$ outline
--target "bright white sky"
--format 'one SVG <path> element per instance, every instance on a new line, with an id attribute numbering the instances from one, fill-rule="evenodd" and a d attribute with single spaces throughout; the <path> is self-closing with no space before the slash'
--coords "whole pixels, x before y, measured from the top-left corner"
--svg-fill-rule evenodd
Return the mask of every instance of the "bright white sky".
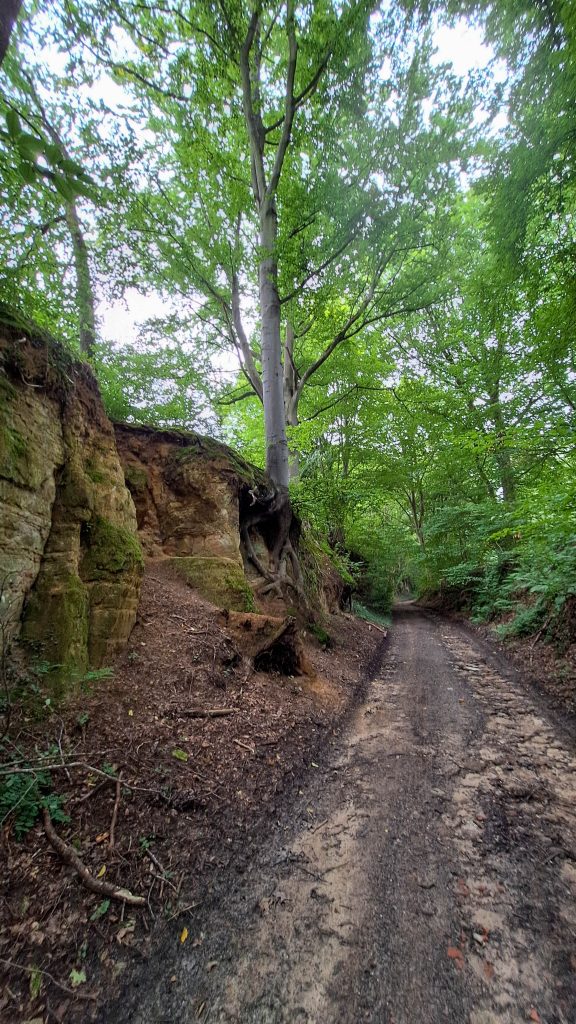
<path id="1" fill-rule="evenodd" d="M 125 301 L 119 300 L 113 303 L 101 302 L 99 307 L 102 335 L 109 342 L 132 343 L 137 339 L 139 332 L 139 325 L 151 317 L 162 315 L 167 313 L 165 301 L 156 295 L 143 295 L 135 289 L 130 289 L 126 294 Z M 481 30 L 468 24 L 461 19 L 454 27 L 440 27 L 435 34 L 438 63 L 451 63 L 457 76 L 464 77 L 471 71 L 485 68 L 493 58 L 493 51 L 483 43 Z M 506 81 L 506 66 L 498 61 L 493 71 L 495 79 L 499 81 Z M 497 130 L 507 122 L 503 113 L 492 126 Z"/>

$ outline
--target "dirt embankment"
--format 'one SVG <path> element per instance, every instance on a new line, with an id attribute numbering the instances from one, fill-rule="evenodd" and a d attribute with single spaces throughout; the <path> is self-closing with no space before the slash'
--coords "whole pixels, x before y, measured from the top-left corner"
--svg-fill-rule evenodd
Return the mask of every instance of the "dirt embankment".
<path id="1" fill-rule="evenodd" d="M 86 890 L 75 871 L 52 850 L 39 822 L 20 843 L 14 839 L 13 814 L 3 823 L 1 852 L 6 865 L 1 884 L 0 964 L 4 982 L 0 1004 L 0 1021 L 13 1024 L 31 1019 L 72 1022 L 91 1020 L 101 1002 L 119 990 L 135 964 L 148 957 L 166 929 L 181 928 L 182 909 L 201 904 L 222 876 L 240 875 L 278 825 L 291 801 L 299 802 L 298 784 L 359 698 L 383 648 L 383 633 L 349 616 L 336 616 L 326 621 L 332 644 L 324 649 L 310 633 L 304 637 L 307 672 L 291 676 L 255 670 L 234 625 L 160 563 L 150 563 L 144 579 L 138 619 L 128 647 L 110 680 L 86 680 L 83 693 L 53 714 L 28 703 L 13 719 L 9 743 L 17 767 L 37 766 L 39 755 L 50 753 L 43 759 L 70 822 L 54 824 L 58 833 L 80 857 L 92 876 L 146 898 L 143 910 Z"/>

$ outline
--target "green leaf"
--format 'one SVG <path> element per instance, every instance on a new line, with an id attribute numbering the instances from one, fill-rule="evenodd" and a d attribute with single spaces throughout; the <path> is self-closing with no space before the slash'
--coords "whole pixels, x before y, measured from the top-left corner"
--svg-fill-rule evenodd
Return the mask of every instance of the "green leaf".
<path id="1" fill-rule="evenodd" d="M 58 174 L 56 174 L 53 179 L 54 185 L 58 193 L 68 202 L 73 202 L 76 197 L 76 192 L 70 180 Z"/>
<path id="2" fill-rule="evenodd" d="M 87 981 L 86 971 L 83 969 L 79 971 L 73 968 L 69 974 L 69 978 L 72 988 L 76 988 L 83 984 Z"/>
<path id="3" fill-rule="evenodd" d="M 23 160 L 32 162 L 44 151 L 45 145 L 44 141 L 36 136 L 26 133 L 21 133 L 16 140 L 16 146 L 19 153 Z"/>
<path id="4" fill-rule="evenodd" d="M 179 748 L 175 748 L 172 752 L 172 756 L 176 759 L 183 762 L 188 762 L 188 754 L 183 750 Z"/>
<path id="5" fill-rule="evenodd" d="M 20 120 L 16 111 L 9 109 L 6 114 L 6 122 L 10 136 L 15 140 L 21 132 Z"/>
<path id="6" fill-rule="evenodd" d="M 30 974 L 29 983 L 30 998 L 34 999 L 38 997 L 40 993 L 42 985 L 42 972 L 37 968 L 33 967 Z"/>
<path id="7" fill-rule="evenodd" d="M 67 157 L 61 156 L 60 165 L 65 173 L 75 177 L 83 175 L 83 167 L 76 161 Z"/>
<path id="8" fill-rule="evenodd" d="M 45 147 L 45 154 L 49 162 L 53 165 L 60 165 L 64 158 L 60 148 L 57 144 L 48 143 Z"/>
<path id="9" fill-rule="evenodd" d="M 95 921 L 103 917 L 107 912 L 110 906 L 110 900 L 105 898 L 98 906 L 90 916 L 90 921 Z"/>
<path id="10" fill-rule="evenodd" d="M 37 172 L 35 167 L 32 163 L 26 162 L 21 162 L 18 166 L 18 172 L 20 176 L 26 184 L 31 184 L 35 182 L 37 178 Z"/>

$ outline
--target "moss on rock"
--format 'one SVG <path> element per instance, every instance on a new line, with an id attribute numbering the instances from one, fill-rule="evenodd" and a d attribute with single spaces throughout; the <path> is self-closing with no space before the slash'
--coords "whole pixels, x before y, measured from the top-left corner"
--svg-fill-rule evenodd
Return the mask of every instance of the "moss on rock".
<path id="1" fill-rule="evenodd" d="M 190 557 L 173 557 L 169 561 L 176 573 L 191 587 L 197 590 L 212 603 L 226 609 L 240 611 L 253 611 L 255 607 L 253 593 L 245 577 L 242 567 L 230 558 L 214 557 L 192 556 Z"/>
<path id="2" fill-rule="evenodd" d="M 135 534 L 126 528 L 119 526 L 100 516 L 96 516 L 85 526 L 85 535 L 87 542 L 87 549 L 82 560 L 80 571 L 83 580 L 90 581 L 105 579 L 115 574 L 128 572 L 132 569 L 140 573 L 143 567 L 143 557 L 140 544 Z"/>
<path id="3" fill-rule="evenodd" d="M 0 476 L 4 477 L 19 483 L 26 480 L 28 471 L 28 456 L 26 442 L 18 430 L 13 427 L 5 426 L 0 435 Z"/>
<path id="4" fill-rule="evenodd" d="M 22 639 L 32 650 L 35 657 L 51 665 L 50 681 L 57 696 L 69 688 L 74 677 L 85 672 L 88 666 L 88 643 L 89 599 L 88 590 L 79 577 L 71 574 L 52 582 L 49 587 L 41 587 L 33 591 L 26 605 L 21 635 Z"/>
<path id="5" fill-rule="evenodd" d="M 146 471 L 134 465 L 125 465 L 124 470 L 125 482 L 132 495 L 140 496 L 145 493 L 148 483 L 148 475 Z"/>
<path id="6" fill-rule="evenodd" d="M 216 463 L 224 471 L 232 472 L 250 486 L 267 485 L 267 478 L 265 472 L 242 458 L 238 453 L 221 442 L 209 437 L 192 433 L 185 435 L 185 445 L 174 450 L 171 454 L 170 459 L 175 466 L 196 462 L 199 458 Z"/>

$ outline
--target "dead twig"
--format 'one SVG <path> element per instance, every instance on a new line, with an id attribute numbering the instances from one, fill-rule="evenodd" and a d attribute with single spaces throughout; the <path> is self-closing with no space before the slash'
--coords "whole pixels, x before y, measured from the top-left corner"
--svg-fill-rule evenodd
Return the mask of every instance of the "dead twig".
<path id="1" fill-rule="evenodd" d="M 197 908 L 202 905 L 202 901 L 199 901 L 186 906 L 178 910 L 167 919 L 166 923 L 169 923 L 182 914 Z"/>
<path id="2" fill-rule="evenodd" d="M 342 862 L 328 867 L 322 872 L 323 876 L 333 871 L 347 866 L 349 862 Z"/>
<path id="3" fill-rule="evenodd" d="M 48 764 L 40 762 L 33 767 L 23 767 L 12 770 L 9 766 L 0 768 L 0 776 L 4 776 L 10 774 L 15 770 L 19 774 L 27 774 L 36 773 L 40 771 L 51 771 L 64 770 L 67 772 L 68 769 L 81 767 L 108 780 L 115 781 L 116 776 L 112 776 L 108 773 L 84 762 L 73 761 L 64 763 Z"/>
<path id="4" fill-rule="evenodd" d="M 39 973 L 48 978 L 55 986 L 68 995 L 75 999 L 86 1001 L 93 1001 L 98 998 L 95 994 L 84 993 L 71 989 L 60 982 L 49 972 L 43 969 L 36 967 L 29 967 L 12 960 L 0 958 L 0 962 L 6 966 L 20 970 L 30 974 L 35 974 Z"/>
<path id="5" fill-rule="evenodd" d="M 64 764 L 53 764 L 47 765 L 40 762 L 34 767 L 26 767 L 14 769 L 20 774 L 36 774 L 40 771 L 54 771 L 72 768 L 83 768 L 88 771 L 101 777 L 109 782 L 116 782 L 117 777 L 84 762 L 71 761 Z M 123 780 L 123 785 L 127 790 L 159 795 L 160 791 L 158 789 L 139 786 L 133 783 Z M 12 773 L 9 767 L 2 767 L 0 770 L 0 778 Z M 87 799 L 87 796 L 80 799 Z"/>
<path id="6" fill-rule="evenodd" d="M 71 784 L 72 780 L 70 774 L 66 765 L 63 751 L 62 746 L 62 739 L 64 732 L 64 724 L 61 720 L 59 736 L 58 735 L 57 744 L 58 748 L 63 769 L 64 769 L 68 783 Z"/>
<path id="7" fill-rule="evenodd" d="M 255 747 L 240 740 L 235 738 L 231 741 L 240 747 L 241 747 L 249 751 L 253 756 L 255 753 Z"/>
<path id="8" fill-rule="evenodd" d="M 388 634 L 388 629 L 382 627 L 373 622 L 369 622 L 368 627 L 369 629 L 373 628 L 379 631 L 385 635 L 386 637 Z"/>
<path id="9" fill-rule="evenodd" d="M 143 851 L 145 855 L 158 869 L 163 875 L 166 875 L 166 870 L 162 864 L 152 851 L 145 847 Z"/>
<path id="10" fill-rule="evenodd" d="M 152 876 L 161 883 L 160 892 L 160 899 L 162 898 L 163 890 L 163 886 L 166 884 L 171 887 L 174 892 L 178 895 L 178 889 L 169 879 L 163 875 L 160 875 L 153 871 L 151 871 Z"/>
<path id="11" fill-rule="evenodd" d="M 112 815 L 109 833 L 109 839 L 108 846 L 110 850 L 114 848 L 115 842 L 115 830 L 121 796 L 121 788 L 122 782 L 121 771 L 116 780 L 116 792 Z"/>
<path id="12" fill-rule="evenodd" d="M 212 718 L 223 717 L 234 713 L 238 710 L 235 708 L 230 708 L 223 707 L 219 708 L 207 709 L 197 708 L 184 710 L 179 713 L 185 716 L 202 718 L 200 717 Z"/>
<path id="13" fill-rule="evenodd" d="M 107 784 L 117 781 L 110 775 L 107 780 L 103 780 L 97 785 L 93 787 L 85 794 L 77 799 L 75 802 L 77 804 L 83 803 L 89 799 L 104 788 L 105 788 Z"/>
<path id="14" fill-rule="evenodd" d="M 312 871 L 307 868 L 299 862 L 295 862 L 295 867 L 304 872 L 304 873 L 318 882 L 324 884 L 326 884 L 325 880 L 322 875 Z"/>
<path id="15" fill-rule="evenodd" d="M 43 807 L 43 823 L 46 836 L 50 844 L 63 860 L 76 871 L 82 883 L 87 889 L 100 895 L 136 906 L 142 906 L 146 904 L 146 898 L 132 894 L 129 890 L 117 887 L 111 884 L 95 878 L 90 873 L 74 849 L 62 840 L 55 831 L 48 809 Z"/>
<path id="16" fill-rule="evenodd" d="M 327 824 L 328 820 L 328 818 L 324 819 L 318 824 L 313 828 L 310 830 L 313 834 L 314 833 L 316 832 L 326 824 Z"/>

